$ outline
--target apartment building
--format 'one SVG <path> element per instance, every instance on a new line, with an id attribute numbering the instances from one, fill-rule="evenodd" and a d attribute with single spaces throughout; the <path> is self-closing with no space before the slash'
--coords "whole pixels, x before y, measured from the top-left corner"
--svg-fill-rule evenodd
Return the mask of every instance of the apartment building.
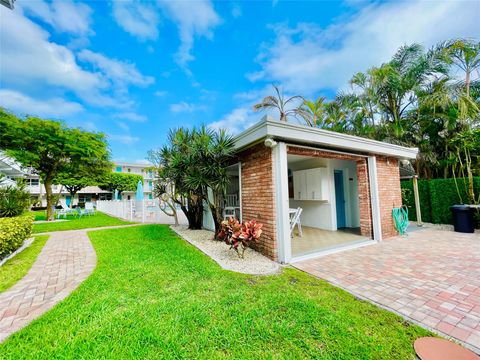
<path id="1" fill-rule="evenodd" d="M 11 159 L 5 156 L 0 156 L 0 172 L 4 175 L 0 181 L 0 185 L 9 185 L 14 184 L 15 179 L 24 179 L 27 185 L 27 189 L 31 195 L 32 204 L 39 206 L 46 206 L 45 188 L 41 182 L 40 177 L 28 169 L 23 168 L 17 163 Z M 73 199 L 67 190 L 62 185 L 52 185 L 53 193 L 58 195 L 69 205 L 77 205 L 78 203 L 95 202 L 98 200 L 112 200 L 113 196 L 112 192 L 107 190 L 103 190 L 96 186 L 89 186 L 84 188 L 77 193 Z M 154 179 L 153 171 L 149 170 L 149 164 L 144 164 L 120 162 L 115 162 L 112 171 L 117 172 L 130 173 L 140 175 L 144 178 L 144 199 L 153 199 Z M 135 191 L 130 192 L 125 192 L 120 196 L 124 199 L 133 199 L 135 196 Z"/>

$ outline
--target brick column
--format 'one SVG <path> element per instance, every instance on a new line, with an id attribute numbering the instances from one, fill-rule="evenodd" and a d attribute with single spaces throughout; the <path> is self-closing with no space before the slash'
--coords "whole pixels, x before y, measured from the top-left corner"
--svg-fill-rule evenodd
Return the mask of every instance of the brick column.
<path id="1" fill-rule="evenodd" d="M 278 253 L 276 237 L 276 219 L 275 194 L 272 149 L 265 147 L 263 143 L 254 146 L 238 154 L 241 165 L 241 170 L 242 212 L 243 220 L 246 221 L 254 219 L 263 224 L 263 232 L 259 242 L 255 248 L 266 256 L 276 261 L 278 258 Z"/>

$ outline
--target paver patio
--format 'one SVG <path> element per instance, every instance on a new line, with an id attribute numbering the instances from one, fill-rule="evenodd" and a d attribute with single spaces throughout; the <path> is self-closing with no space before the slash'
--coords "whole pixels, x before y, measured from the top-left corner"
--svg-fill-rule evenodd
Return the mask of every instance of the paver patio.
<path id="1" fill-rule="evenodd" d="M 37 259 L 27 275 L 11 288 L 0 295 L 0 342 L 14 332 L 22 328 L 48 310 L 71 293 L 84 280 L 91 274 L 96 265 L 96 254 L 85 230 L 76 230 L 52 233 Z"/>
<path id="2" fill-rule="evenodd" d="M 353 294 L 378 304 L 439 333 L 455 338 L 480 354 L 480 233 L 466 234 L 430 229 L 423 229 L 411 233 L 406 237 L 398 237 L 389 239 L 377 244 L 313 259 L 306 260 L 292 264 L 297 268 L 303 270 L 345 289 Z"/>

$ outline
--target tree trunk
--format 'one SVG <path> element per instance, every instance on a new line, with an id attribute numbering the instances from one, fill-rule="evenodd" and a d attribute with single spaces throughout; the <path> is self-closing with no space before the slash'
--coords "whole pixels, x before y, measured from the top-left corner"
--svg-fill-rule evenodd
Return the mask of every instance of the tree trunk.
<path id="1" fill-rule="evenodd" d="M 188 228 L 194 230 L 202 229 L 203 221 L 203 210 L 202 197 L 194 195 L 194 199 L 191 198 L 187 200 L 188 204 L 187 206 L 181 205 L 182 210 L 186 216 L 188 221 Z"/>
<path id="2" fill-rule="evenodd" d="M 53 201 L 52 184 L 52 180 L 47 178 L 44 182 L 45 189 L 46 193 L 47 205 L 47 221 L 51 221 L 54 220 L 54 216 L 53 205 L 54 207 Z"/>

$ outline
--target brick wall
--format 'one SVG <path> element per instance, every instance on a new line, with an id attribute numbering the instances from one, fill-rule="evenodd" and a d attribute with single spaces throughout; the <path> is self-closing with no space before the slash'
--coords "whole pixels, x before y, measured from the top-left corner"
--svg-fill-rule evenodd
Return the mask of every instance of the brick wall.
<path id="1" fill-rule="evenodd" d="M 378 187 L 382 230 L 383 239 L 397 235 L 392 216 L 392 209 L 395 207 L 400 207 L 402 204 L 399 168 L 398 159 L 389 157 L 376 156 L 377 168 Z"/>
<path id="2" fill-rule="evenodd" d="M 238 154 L 241 165 L 242 216 L 244 221 L 254 219 L 263 224 L 263 232 L 258 245 L 254 247 L 266 256 L 276 261 L 278 258 L 278 252 L 276 238 L 276 216 L 274 179 L 272 150 L 266 147 L 261 143 Z"/>
<path id="3" fill-rule="evenodd" d="M 288 154 L 300 155 L 302 156 L 317 157 L 329 159 L 346 160 L 355 161 L 357 165 L 358 193 L 359 197 L 360 223 L 360 231 L 362 235 L 371 238 L 373 234 L 372 226 L 371 207 L 367 161 L 364 157 L 346 154 L 340 154 L 318 150 L 302 148 L 292 146 L 288 146 L 287 150 Z"/>

